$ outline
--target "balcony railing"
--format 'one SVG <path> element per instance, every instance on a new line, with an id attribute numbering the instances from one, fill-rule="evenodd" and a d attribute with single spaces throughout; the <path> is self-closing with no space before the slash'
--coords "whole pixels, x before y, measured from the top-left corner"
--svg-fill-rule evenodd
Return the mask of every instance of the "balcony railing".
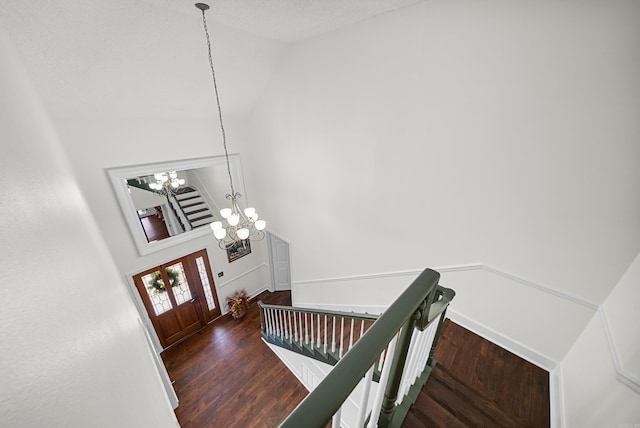
<path id="1" fill-rule="evenodd" d="M 353 314 L 261 305 L 262 328 L 263 336 L 269 341 L 307 355 L 335 365 L 327 375 L 284 421 L 280 426 L 285 428 L 312 427 L 326 427 L 330 420 L 333 427 L 340 427 L 342 405 L 349 398 L 359 404 L 354 427 L 399 427 L 420 390 L 435 365 L 434 355 L 440 330 L 447 307 L 455 294 L 453 290 L 438 286 L 440 274 L 427 268 L 418 277 L 378 319 L 371 323 L 375 317 L 365 314 Z"/>

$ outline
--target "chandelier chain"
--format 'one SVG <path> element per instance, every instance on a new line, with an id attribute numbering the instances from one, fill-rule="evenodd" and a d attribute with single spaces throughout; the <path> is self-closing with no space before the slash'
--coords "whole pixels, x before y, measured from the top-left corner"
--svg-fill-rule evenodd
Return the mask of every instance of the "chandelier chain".
<path id="1" fill-rule="evenodd" d="M 211 71 L 219 118 L 221 129 L 224 151 L 230 183 L 232 198 L 236 194 L 234 189 L 232 176 L 230 168 L 226 139 L 226 134 L 223 123 L 222 112 L 216 78 L 213 62 L 211 44 L 205 13 L 205 9 L 201 9 L 204 29 L 205 32 L 208 50 L 208 58 Z"/>

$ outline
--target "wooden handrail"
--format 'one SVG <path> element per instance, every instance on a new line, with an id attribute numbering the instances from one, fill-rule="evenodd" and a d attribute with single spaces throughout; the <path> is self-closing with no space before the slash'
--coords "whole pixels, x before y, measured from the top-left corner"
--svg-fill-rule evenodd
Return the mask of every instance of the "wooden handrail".
<path id="1" fill-rule="evenodd" d="M 305 398 L 280 426 L 284 428 L 311 427 L 324 427 L 341 406 L 375 362 L 394 336 L 404 327 L 411 327 L 406 330 L 412 330 L 414 326 L 423 329 L 445 310 L 450 300 L 455 294 L 451 289 L 436 295 L 440 273 L 430 269 L 425 269 L 385 312 L 379 318 L 334 367 L 321 383 Z M 401 372 L 391 374 L 397 378 L 402 372 L 402 367 L 395 367 L 391 369 Z M 406 350 L 399 349 L 401 354 Z"/>

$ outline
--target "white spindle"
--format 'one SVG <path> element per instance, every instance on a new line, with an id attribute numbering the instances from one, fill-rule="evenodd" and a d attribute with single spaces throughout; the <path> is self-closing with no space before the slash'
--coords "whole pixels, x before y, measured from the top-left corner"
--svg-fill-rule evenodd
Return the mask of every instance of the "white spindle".
<path id="1" fill-rule="evenodd" d="M 335 342 L 336 324 L 336 318 L 337 317 L 333 316 L 332 329 L 332 352 L 335 352 L 335 347 L 336 343 Z"/>
<path id="2" fill-rule="evenodd" d="M 313 348 L 314 343 L 315 339 L 314 334 L 314 315 L 312 312 L 310 315 L 310 324 L 311 328 L 310 333 L 310 337 L 311 347 Z"/>
<path id="3" fill-rule="evenodd" d="M 283 310 L 280 311 L 281 315 L 281 318 L 283 326 L 283 331 L 284 331 L 283 335 L 283 339 L 289 338 L 288 337 L 288 332 L 287 325 L 286 312 Z"/>
<path id="4" fill-rule="evenodd" d="M 287 311 L 287 317 L 289 329 L 289 340 L 291 344 L 293 341 L 294 334 L 293 334 L 291 318 L 291 311 Z"/>
<path id="5" fill-rule="evenodd" d="M 332 428 L 340 428 L 341 426 L 341 407 L 334 415 L 332 418 Z"/>
<path id="6" fill-rule="evenodd" d="M 360 406 L 358 412 L 357 421 L 355 425 L 357 427 L 363 427 L 365 421 L 369 400 L 371 385 L 373 381 L 373 377 L 375 365 L 375 363 L 368 371 L 364 379 L 363 389 L 360 401 Z"/>
<path id="7" fill-rule="evenodd" d="M 271 330 L 269 314 L 269 308 L 264 308 L 265 324 L 266 333 L 271 334 Z"/>
<path id="8" fill-rule="evenodd" d="M 293 316 L 294 334 L 294 341 L 296 342 L 298 341 L 298 337 L 297 320 L 296 322 L 297 317 L 296 316 L 296 312 L 293 312 Z"/>
<path id="9" fill-rule="evenodd" d="M 269 315 L 271 327 L 271 334 L 273 335 L 277 335 L 277 330 L 274 315 L 274 310 L 272 309 L 269 310 Z"/>
<path id="10" fill-rule="evenodd" d="M 327 319 L 327 315 L 325 315 L 324 318 L 324 352 L 325 356 L 327 352 L 327 327 L 328 323 Z"/>
<path id="11" fill-rule="evenodd" d="M 393 337 L 388 346 L 387 350 L 387 355 L 384 360 L 382 372 L 380 378 L 378 389 L 374 401 L 368 426 L 368 428 L 376 428 L 378 423 L 381 408 L 384 394 L 388 380 L 394 353 L 399 332 Z"/>
<path id="12" fill-rule="evenodd" d="M 302 347 L 303 343 L 303 326 L 302 317 L 302 313 L 301 311 L 298 315 L 299 327 L 300 331 L 299 338 L 299 343 Z"/>
<path id="13" fill-rule="evenodd" d="M 319 349 L 321 345 L 321 328 L 320 319 L 321 317 L 319 313 L 317 316 L 317 348 Z"/>
<path id="14" fill-rule="evenodd" d="M 308 315 L 306 312 L 304 316 L 305 320 L 305 344 L 307 344 L 309 343 L 308 332 Z"/>
<path id="15" fill-rule="evenodd" d="M 355 320 L 353 317 L 351 320 L 350 337 L 349 346 L 348 350 L 350 350 L 352 348 L 353 344 L 354 330 L 354 326 Z"/>
<path id="16" fill-rule="evenodd" d="M 342 358 L 343 354 L 344 344 L 344 340 L 343 336 L 344 332 L 344 324 L 345 320 L 344 317 L 341 317 L 341 322 L 340 339 L 339 358 L 340 359 Z"/>

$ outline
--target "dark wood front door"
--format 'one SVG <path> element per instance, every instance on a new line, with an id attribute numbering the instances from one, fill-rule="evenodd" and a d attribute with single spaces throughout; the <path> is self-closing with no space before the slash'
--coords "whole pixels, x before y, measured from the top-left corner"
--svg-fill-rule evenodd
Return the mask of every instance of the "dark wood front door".
<path id="1" fill-rule="evenodd" d="M 197 252 L 150 269 L 133 276 L 134 281 L 160 341 L 165 348 L 205 326 L 210 321 L 220 316 L 220 310 L 206 250 L 202 250 Z"/>

